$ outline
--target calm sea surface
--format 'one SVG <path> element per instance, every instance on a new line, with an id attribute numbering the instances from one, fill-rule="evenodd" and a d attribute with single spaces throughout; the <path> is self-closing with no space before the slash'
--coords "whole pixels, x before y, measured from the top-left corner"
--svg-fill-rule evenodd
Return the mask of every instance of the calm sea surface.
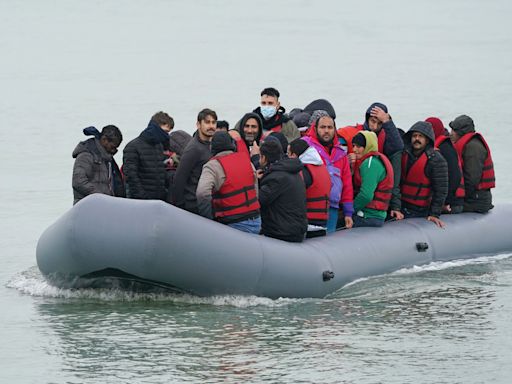
<path id="1" fill-rule="evenodd" d="M 496 204 L 512 202 L 510 105 L 512 97 L 512 3 L 508 1 L 328 1 L 127 1 L 1 0 L 0 5 L 0 383 L 18 383 L 320 382 L 325 383 L 509 383 L 512 375 L 512 258 L 510 254 L 462 262 L 436 264 L 357 282 L 325 299 L 294 300 L 228 296 L 205 299 L 161 293 L 132 293 L 115 290 L 62 291 L 46 284 L 35 263 L 35 246 L 43 230 L 72 206 L 71 153 L 87 125 L 117 124 L 125 135 L 123 145 L 140 133 L 153 113 L 163 109 L 175 117 L 177 128 L 193 131 L 198 110 L 208 106 L 232 123 L 258 104 L 260 90 L 271 85 L 281 90 L 281 102 L 286 108 L 303 107 L 315 98 L 328 98 L 336 108 L 338 127 L 362 121 L 366 107 L 376 100 L 386 103 L 397 125 L 405 129 L 431 115 L 442 117 L 445 124 L 461 113 L 471 115 L 493 150 L 498 182 L 494 195 Z"/>

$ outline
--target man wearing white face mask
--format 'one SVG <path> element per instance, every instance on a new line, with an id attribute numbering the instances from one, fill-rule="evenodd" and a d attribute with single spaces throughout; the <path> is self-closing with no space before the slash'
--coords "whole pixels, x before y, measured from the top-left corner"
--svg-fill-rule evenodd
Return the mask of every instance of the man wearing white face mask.
<path id="1" fill-rule="evenodd" d="M 258 114 L 261 118 L 263 122 L 263 137 L 267 136 L 272 132 L 281 132 L 287 138 L 288 142 L 300 137 L 300 134 L 298 128 L 285 112 L 285 108 L 281 107 L 279 100 L 280 94 L 278 90 L 274 88 L 265 88 L 261 93 L 260 107 L 256 108 L 253 112 Z M 239 130 L 239 126 L 240 122 L 238 122 L 235 129 Z"/>

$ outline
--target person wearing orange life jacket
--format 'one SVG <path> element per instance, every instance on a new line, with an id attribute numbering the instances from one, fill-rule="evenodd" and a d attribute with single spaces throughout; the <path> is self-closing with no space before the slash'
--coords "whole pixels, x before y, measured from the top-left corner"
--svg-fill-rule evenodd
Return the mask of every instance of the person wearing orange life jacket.
<path id="1" fill-rule="evenodd" d="M 463 212 L 464 196 L 464 180 L 462 176 L 461 162 L 457 153 L 449 137 L 448 132 L 444 126 L 443 122 L 438 117 L 429 117 L 424 121 L 431 123 L 435 137 L 435 148 L 439 150 L 447 162 L 448 170 L 448 194 L 443 207 L 443 213 L 457 214 Z"/>
<path id="2" fill-rule="evenodd" d="M 434 149 L 435 136 L 431 124 L 420 120 L 412 126 L 404 136 L 405 148 L 402 157 L 401 188 L 402 208 L 405 217 L 426 217 L 428 221 L 432 221 L 439 227 L 444 227 L 443 221 L 439 218 L 448 192 L 448 171 L 446 161 L 438 150 Z"/>
<path id="3" fill-rule="evenodd" d="M 364 124 L 357 124 L 353 126 L 344 127 L 337 130 L 342 145 L 346 145 L 352 165 L 355 160 L 351 142 L 353 137 L 361 130 L 372 131 L 378 136 L 378 151 L 386 156 L 390 161 L 392 165 L 394 173 L 394 181 L 392 197 L 390 204 L 389 212 L 390 216 L 400 220 L 404 217 L 401 212 L 400 185 L 401 156 L 404 145 L 401 136 L 390 115 L 389 115 L 387 106 L 379 102 L 375 102 L 370 105 L 366 111 Z"/>
<path id="4" fill-rule="evenodd" d="M 306 234 L 306 238 L 318 237 L 326 235 L 327 223 L 329 208 L 329 198 L 331 186 L 330 175 L 319 154 L 315 149 L 309 146 L 307 142 L 301 139 L 294 139 L 288 146 L 287 153 L 289 158 L 298 158 L 304 166 L 302 174 L 306 190 L 306 213 L 308 221 L 308 230 Z"/>
<path id="5" fill-rule="evenodd" d="M 461 115 L 449 124 L 452 130 L 450 136 L 455 148 L 461 159 L 465 187 L 464 212 L 472 212 L 485 213 L 493 208 L 491 189 L 495 187 L 495 176 L 493 163 L 489 146 L 481 134 L 476 132 L 473 120 L 469 116 Z"/>
<path id="6" fill-rule="evenodd" d="M 245 232 L 259 234 L 261 228 L 260 207 L 258 200 L 258 183 L 255 170 L 251 163 L 247 153 L 235 152 L 236 144 L 227 132 L 219 131 L 213 135 L 211 145 L 211 152 L 213 156 L 203 167 L 196 191 L 197 202 L 199 214 Z"/>
<path id="7" fill-rule="evenodd" d="M 352 144 L 356 159 L 354 166 L 353 182 L 354 190 L 354 211 L 355 213 L 353 217 L 354 227 L 381 227 L 384 223 L 391 198 L 394 178 L 392 166 L 386 156 L 378 152 L 377 136 L 374 132 L 366 131 L 361 131 L 353 137 Z"/>

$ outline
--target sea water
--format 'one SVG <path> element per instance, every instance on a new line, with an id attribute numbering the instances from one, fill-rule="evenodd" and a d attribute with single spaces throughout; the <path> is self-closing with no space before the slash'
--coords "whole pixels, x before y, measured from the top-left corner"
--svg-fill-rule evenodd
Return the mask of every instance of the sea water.
<path id="1" fill-rule="evenodd" d="M 71 153 L 87 125 L 117 124 L 125 137 L 116 159 L 122 163 L 122 147 L 143 130 L 154 111 L 165 110 L 175 118 L 177 128 L 193 133 L 198 110 L 208 106 L 232 124 L 258 105 L 260 90 L 271 85 L 279 89 L 284 108 L 303 107 L 315 98 L 328 98 L 337 110 L 337 127 L 362 122 L 366 107 L 376 100 L 386 103 L 397 126 L 407 130 L 415 121 L 438 115 L 446 124 L 461 113 L 471 115 L 493 150 L 498 188 L 493 192 L 497 206 L 512 201 L 510 134 L 508 111 L 512 93 L 512 28 L 508 20 L 512 7 L 509 1 L 361 1 L 352 3 L 335 1 L 152 1 L 4 1 L 0 2 L 0 164 L 1 168 L 0 199 L 0 383 L 39 383 L 300 382 L 347 383 L 508 383 L 512 372 L 512 259 L 509 254 L 445 263 L 439 263 L 360 280 L 323 299 L 278 299 L 232 296 L 205 298 L 173 295 L 162 291 L 142 292 L 119 290 L 62 290 L 48 284 L 37 269 L 35 255 L 36 242 L 44 229 L 72 206 Z"/>

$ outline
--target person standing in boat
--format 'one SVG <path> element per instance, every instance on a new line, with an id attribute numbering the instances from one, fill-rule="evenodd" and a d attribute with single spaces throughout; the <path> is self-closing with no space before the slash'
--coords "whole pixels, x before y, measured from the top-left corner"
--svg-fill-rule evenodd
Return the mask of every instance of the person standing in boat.
<path id="1" fill-rule="evenodd" d="M 94 137 L 79 143 L 73 151 L 72 156 L 75 160 L 73 168 L 72 184 L 74 199 L 73 205 L 90 194 L 97 193 L 120 197 L 125 197 L 125 191 L 123 182 L 119 168 L 113 156 L 117 153 L 117 149 L 122 141 L 122 135 L 120 130 L 114 125 L 108 125 L 102 128 L 101 134 L 95 127 L 86 127 L 83 131 L 85 135 Z"/>
<path id="2" fill-rule="evenodd" d="M 448 132 L 441 120 L 435 117 L 429 117 L 424 121 L 431 123 L 435 137 L 435 148 L 439 150 L 447 162 L 448 170 L 448 194 L 443 209 L 443 213 L 457 214 L 463 211 L 464 198 L 465 194 L 461 163 L 459 156 L 453 144 L 450 139 Z"/>
<path id="3" fill-rule="evenodd" d="M 173 130 L 169 135 L 169 150 L 164 152 L 167 157 L 165 161 L 167 172 L 167 181 L 168 187 L 167 202 L 172 203 L 174 200 L 173 196 L 174 184 L 174 179 L 176 172 L 178 166 L 182 155 L 185 148 L 189 142 L 192 138 L 192 136 L 186 132 L 182 130 Z"/>
<path id="4" fill-rule="evenodd" d="M 493 208 L 491 189 L 495 187 L 495 173 L 490 149 L 486 141 L 483 136 L 475 131 L 474 123 L 471 117 L 462 114 L 449 124 L 451 131 L 450 137 L 461 160 L 464 180 L 465 194 L 463 212 L 471 212 L 486 213 Z"/>
<path id="5" fill-rule="evenodd" d="M 354 196 L 354 209 L 355 213 L 353 217 L 354 227 L 381 227 L 384 223 L 391 198 L 394 179 L 392 165 L 386 156 L 378 151 L 378 141 L 377 136 L 374 132 L 368 131 L 361 131 L 352 138 L 352 145 L 355 156 L 353 178 Z"/>
<path id="6" fill-rule="evenodd" d="M 446 161 L 439 151 L 434 149 L 435 138 L 431 123 L 420 121 L 412 126 L 404 136 L 405 149 L 402 156 L 401 188 L 402 202 L 402 207 L 405 217 L 424 217 L 433 222 L 439 227 L 444 227 L 444 222 L 439 218 L 448 192 L 448 170 Z"/>
<path id="7" fill-rule="evenodd" d="M 304 167 L 298 158 L 291 159 L 284 157 L 281 145 L 277 139 L 264 141 L 260 148 L 260 164 L 262 168 L 257 172 L 259 180 L 259 200 L 261 207 L 261 218 L 262 222 L 261 233 L 266 236 L 290 242 L 302 242 L 307 230 L 306 201 L 306 190 L 300 172 Z"/>
<path id="8" fill-rule="evenodd" d="M 285 108 L 281 106 L 279 100 L 280 94 L 278 90 L 274 88 L 266 88 L 261 91 L 260 107 L 256 108 L 253 112 L 257 114 L 261 119 L 263 123 L 263 137 L 265 137 L 272 132 L 279 132 L 283 133 L 289 142 L 301 136 L 296 125 L 285 112 Z M 241 132 L 241 120 L 236 124 L 235 129 Z"/>
<path id="9" fill-rule="evenodd" d="M 401 211 L 400 184 L 401 158 L 404 145 L 399 131 L 388 112 L 387 106 L 379 102 L 375 102 L 370 105 L 366 111 L 364 124 L 357 124 L 353 126 L 344 127 L 337 130 L 342 145 L 346 145 L 351 163 L 355 162 L 355 156 L 353 153 L 351 140 L 360 130 L 372 131 L 378 136 L 378 151 L 386 156 L 390 161 L 393 167 L 394 175 L 394 181 L 392 197 L 390 204 L 389 216 L 398 219 L 403 219 L 404 216 Z"/>
<path id="10" fill-rule="evenodd" d="M 258 179 L 256 175 L 256 170 L 245 153 L 236 151 L 236 143 L 227 132 L 216 132 L 213 136 L 211 143 L 211 152 L 212 158 L 204 165 L 198 183 L 196 193 L 198 210 L 200 215 L 217 221 L 245 232 L 259 234 L 261 228 L 260 207 L 258 200 Z"/>
<path id="11" fill-rule="evenodd" d="M 164 152 L 169 146 L 169 132 L 174 128 L 174 120 L 167 113 L 160 111 L 153 115 L 147 127 L 139 136 L 128 143 L 124 149 L 123 156 L 123 170 L 125 177 L 127 192 L 127 197 L 135 199 L 153 199 L 166 200 L 167 194 L 167 178 L 165 161 L 166 159 Z"/>
<path id="12" fill-rule="evenodd" d="M 331 182 L 329 173 L 318 152 L 313 148 L 309 146 L 307 142 L 301 139 L 294 139 L 288 146 L 287 152 L 289 158 L 298 158 L 304 166 L 302 174 L 306 190 L 306 208 L 308 223 L 308 229 L 306 238 L 311 238 L 326 235 L 328 214 L 329 212 L 329 198 L 331 187 Z"/>
<path id="13" fill-rule="evenodd" d="M 341 147 L 338 140 L 335 129 L 335 121 L 324 111 L 314 111 L 312 118 L 318 117 L 309 130 L 307 135 L 302 138 L 312 147 L 316 149 L 320 155 L 329 172 L 331 181 L 330 200 L 330 205 L 327 226 L 327 233 L 336 231 L 340 207 L 343 216 L 342 223 L 345 228 L 351 228 L 353 223 L 353 197 L 352 178 L 348 158 L 346 153 Z"/>
<path id="14" fill-rule="evenodd" d="M 197 205 L 196 190 L 203 166 L 211 158 L 210 147 L 210 142 L 216 130 L 217 115 L 215 111 L 205 108 L 198 113 L 196 125 L 197 129 L 184 151 L 182 156 L 174 178 L 174 204 L 179 207 L 193 213 L 199 213 Z"/>

